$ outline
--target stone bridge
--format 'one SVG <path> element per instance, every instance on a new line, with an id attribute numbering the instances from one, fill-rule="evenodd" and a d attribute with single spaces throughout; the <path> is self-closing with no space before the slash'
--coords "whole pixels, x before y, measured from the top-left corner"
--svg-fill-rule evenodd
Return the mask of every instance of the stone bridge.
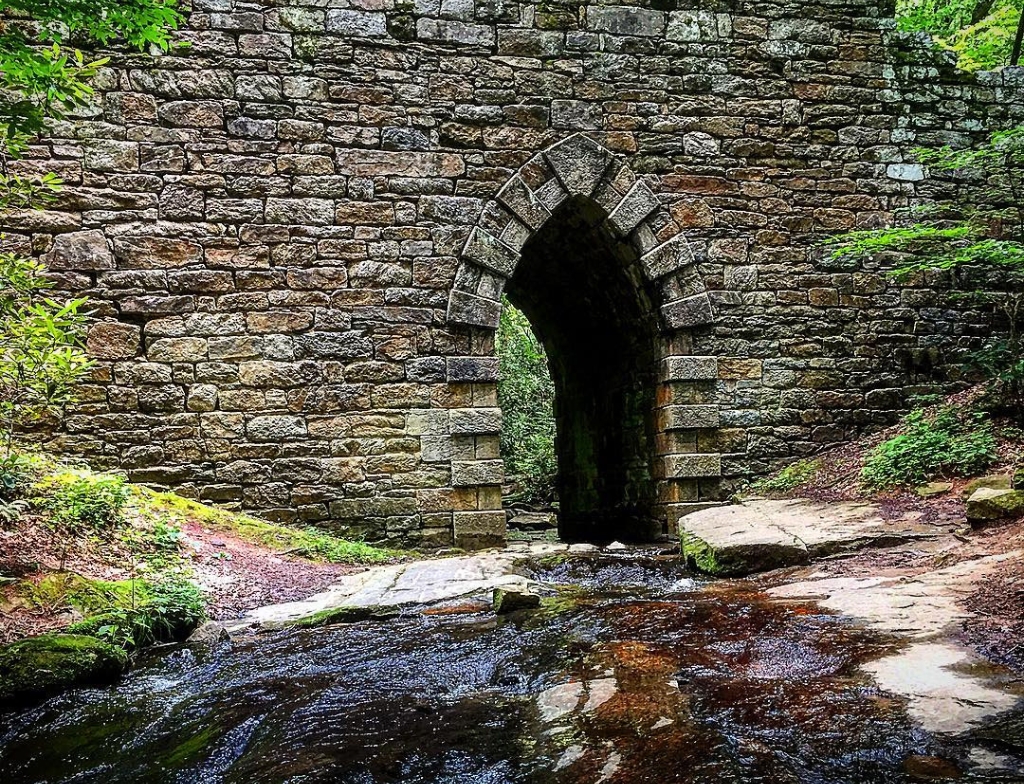
<path id="1" fill-rule="evenodd" d="M 929 180 L 910 152 L 915 146 L 960 145 L 1024 118 L 1024 70 L 965 76 L 923 41 L 900 38 L 885 0 L 647 0 L 635 5 L 573 0 L 194 0 L 182 49 L 153 58 L 117 52 L 99 78 L 95 109 L 56 128 L 20 169 L 57 171 L 68 184 L 54 210 L 9 218 L 6 245 L 44 255 L 64 289 L 90 295 L 99 319 L 88 337 L 97 368 L 54 445 L 145 481 L 282 520 L 406 544 L 487 546 L 504 539 L 494 337 L 502 292 L 528 314 L 550 355 L 556 386 L 563 535 L 569 538 L 644 538 L 661 534 L 689 509 L 727 496 L 744 478 L 891 420 L 912 393 L 948 386 L 947 353 L 984 333 L 984 322 L 956 311 L 927 280 L 897 288 L 877 269 L 830 262 L 819 244 L 830 233 L 885 224 L 897 209 L 951 186 Z"/>

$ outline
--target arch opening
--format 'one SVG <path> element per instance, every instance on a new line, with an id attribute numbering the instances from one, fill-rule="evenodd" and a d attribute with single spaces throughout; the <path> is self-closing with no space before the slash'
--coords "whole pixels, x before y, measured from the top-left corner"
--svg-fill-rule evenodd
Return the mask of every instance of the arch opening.
<path id="1" fill-rule="evenodd" d="M 525 314 L 547 353 L 555 388 L 556 454 L 558 468 L 556 486 L 559 499 L 559 534 L 562 540 L 604 542 L 613 540 L 646 541 L 662 535 L 663 527 L 655 513 L 657 486 L 654 478 L 655 416 L 659 353 L 659 323 L 657 309 L 634 247 L 609 229 L 606 212 L 591 199 L 579 196 L 567 199 L 523 247 L 520 260 L 505 289 L 508 300 Z"/>

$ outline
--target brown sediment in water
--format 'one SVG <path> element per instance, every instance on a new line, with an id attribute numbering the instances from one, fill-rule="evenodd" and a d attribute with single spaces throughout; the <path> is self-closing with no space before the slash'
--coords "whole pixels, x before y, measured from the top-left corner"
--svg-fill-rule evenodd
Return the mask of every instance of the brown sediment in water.
<path id="1" fill-rule="evenodd" d="M 29 716 L 0 717 L 0 780 L 34 781 L 103 775 L 106 784 L 208 779 L 265 784 L 298 780 L 326 784 L 698 784 L 809 782 L 836 784 L 896 784 L 913 780 L 903 766 L 909 756 L 942 758 L 959 766 L 968 751 L 963 742 L 932 737 L 912 725 L 903 702 L 881 693 L 858 669 L 861 664 L 893 650 L 895 643 L 805 602 L 773 602 L 752 582 L 700 583 L 689 578 L 680 566 L 634 558 L 559 568 L 557 581 L 579 599 L 551 611 L 496 617 L 475 601 L 455 601 L 430 613 L 309 630 L 280 632 L 237 642 L 233 650 L 198 661 L 174 655 L 143 662 L 124 685 L 108 692 L 72 695 Z M 61 755 L 48 754 L 59 742 Z"/>

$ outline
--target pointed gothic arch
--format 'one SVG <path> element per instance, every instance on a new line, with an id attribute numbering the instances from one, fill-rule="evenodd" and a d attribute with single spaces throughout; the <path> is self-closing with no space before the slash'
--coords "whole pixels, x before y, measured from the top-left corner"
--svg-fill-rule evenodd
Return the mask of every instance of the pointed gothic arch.
<path id="1" fill-rule="evenodd" d="M 713 323 L 714 316 L 707 290 L 696 268 L 694 256 L 683 233 L 655 193 L 621 158 L 585 134 L 575 134 L 534 156 L 513 175 L 488 205 L 467 240 L 449 299 L 447 314 L 449 324 L 496 329 L 500 313 L 500 300 L 506 281 L 514 275 L 524 245 L 566 200 L 576 196 L 591 199 L 607 213 L 607 223 L 618 235 L 629 240 L 636 250 L 645 276 L 664 293 L 659 308 L 664 332 L 701 327 Z"/>
<path id="2" fill-rule="evenodd" d="M 649 472 L 651 521 L 640 534 L 621 533 L 597 523 L 592 537 L 581 523 L 565 524 L 575 505 L 564 493 L 569 480 L 559 475 L 563 498 L 563 535 L 570 539 L 651 538 L 674 529 L 677 517 L 693 504 L 715 499 L 722 460 L 715 440 L 720 418 L 713 388 L 718 379 L 717 358 L 693 356 L 689 332 L 711 326 L 714 316 L 710 298 L 689 243 L 656 194 L 621 158 L 585 134 L 575 134 L 533 157 L 516 172 L 487 206 L 467 239 L 449 298 L 447 316 L 451 328 L 489 332 L 499 325 L 502 293 L 512 289 L 523 290 L 522 276 L 537 280 L 536 246 L 551 240 L 553 228 L 572 214 L 597 233 L 588 236 L 599 244 L 604 236 L 629 249 L 630 263 L 652 302 L 653 363 L 645 399 L 650 409 L 645 423 L 619 439 L 630 441 L 625 458 L 636 462 L 638 448 L 644 450 Z M 559 466 L 580 485 L 593 486 L 594 476 L 578 477 L 578 465 L 567 471 L 573 452 L 592 448 L 566 443 L 582 430 L 599 430 L 608 423 L 608 400 L 592 404 L 605 412 L 599 415 L 583 411 L 575 421 L 562 410 L 559 415 Z M 587 290 L 587 268 L 575 268 L 578 282 L 559 282 L 562 296 L 593 297 L 594 289 Z M 620 363 L 617 383 L 645 369 Z M 549 256 L 545 264 L 568 263 L 564 244 L 560 255 Z M 582 408 L 588 406 L 575 391 L 561 396 Z M 613 492 L 636 499 L 636 487 L 617 487 Z M 620 347 L 608 355 L 629 354 L 634 346 Z M 623 417 L 631 403 L 610 407 Z M 617 460 L 623 452 L 621 443 L 610 451 Z M 622 514 L 621 506 L 610 510 L 610 514 Z M 557 376 L 556 387 L 568 387 Z"/>

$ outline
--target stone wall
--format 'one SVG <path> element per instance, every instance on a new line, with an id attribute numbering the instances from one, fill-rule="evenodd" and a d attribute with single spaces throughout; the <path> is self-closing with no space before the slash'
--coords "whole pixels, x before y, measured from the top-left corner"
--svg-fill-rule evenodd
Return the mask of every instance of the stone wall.
<path id="1" fill-rule="evenodd" d="M 692 505 L 723 497 L 745 476 L 893 419 L 910 393 L 946 385 L 948 352 L 985 332 L 982 320 L 953 311 L 932 280 L 897 289 L 878 270 L 835 266 L 817 245 L 829 233 L 889 222 L 895 209 L 940 190 L 911 159 L 915 145 L 968 144 L 990 128 L 1022 121 L 1024 69 L 967 78 L 921 41 L 897 37 L 888 3 L 877 0 L 655 0 L 639 6 L 553 0 L 341 0 L 287 3 L 196 0 L 181 39 L 191 46 L 154 59 L 117 52 L 99 80 L 95 110 L 59 126 L 20 168 L 58 171 L 67 185 L 55 210 L 7 218 L 7 245 L 44 255 L 65 289 L 89 294 L 98 312 L 88 346 L 100 362 L 56 445 L 150 482 L 282 520 L 310 523 L 374 539 L 474 547 L 504 538 L 493 335 L 502 288 L 534 307 L 537 331 L 565 355 L 586 340 L 581 318 L 626 334 L 602 381 L 599 351 L 584 370 L 566 369 L 560 423 L 564 474 L 630 523 L 620 536 L 655 534 Z M 627 475 L 596 490 L 570 429 L 608 434 L 594 454 L 625 454 Z M 565 405 L 583 405 L 586 381 L 608 400 L 586 416 L 566 419 Z M 586 233 L 590 255 L 573 242 L 573 230 Z M 597 248 L 616 262 L 585 263 Z M 558 298 L 533 296 L 558 285 Z"/>

